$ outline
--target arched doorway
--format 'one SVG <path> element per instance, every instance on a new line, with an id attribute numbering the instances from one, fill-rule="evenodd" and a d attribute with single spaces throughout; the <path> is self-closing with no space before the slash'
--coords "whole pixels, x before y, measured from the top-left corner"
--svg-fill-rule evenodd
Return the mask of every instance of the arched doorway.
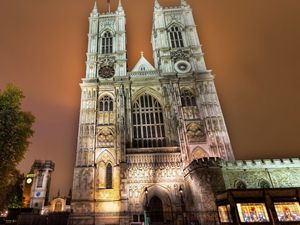
<path id="1" fill-rule="evenodd" d="M 163 203 L 162 203 L 161 199 L 156 196 L 154 196 L 150 199 L 149 206 L 150 220 L 152 224 L 162 224 L 164 221 L 163 207 Z"/>

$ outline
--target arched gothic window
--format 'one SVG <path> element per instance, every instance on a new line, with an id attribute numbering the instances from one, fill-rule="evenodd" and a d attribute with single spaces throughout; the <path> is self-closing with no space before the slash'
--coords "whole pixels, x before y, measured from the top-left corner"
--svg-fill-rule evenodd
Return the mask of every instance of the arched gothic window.
<path id="1" fill-rule="evenodd" d="M 102 35 L 101 42 L 102 46 L 102 50 L 101 53 L 104 54 L 109 54 L 113 52 L 113 39 L 112 34 L 108 31 L 107 31 Z"/>
<path id="2" fill-rule="evenodd" d="M 112 167 L 110 163 L 108 163 L 106 167 L 106 189 L 112 189 Z"/>
<path id="3" fill-rule="evenodd" d="M 181 29 L 177 26 L 172 26 L 169 30 L 169 37 L 172 49 L 173 48 L 179 48 L 184 47 L 183 39 Z"/>
<path id="4" fill-rule="evenodd" d="M 247 188 L 246 184 L 242 181 L 237 181 L 235 185 L 236 188 L 239 189 L 247 189 Z"/>
<path id="5" fill-rule="evenodd" d="M 183 107 L 194 106 L 196 106 L 195 96 L 194 95 L 191 91 L 187 90 L 183 90 L 181 93 L 181 102 Z"/>
<path id="6" fill-rule="evenodd" d="M 113 111 L 113 102 L 112 98 L 106 95 L 107 96 L 103 96 L 100 100 L 99 105 L 99 111 L 102 112 L 106 112 Z"/>
<path id="7" fill-rule="evenodd" d="M 166 145 L 164 124 L 162 107 L 158 101 L 152 96 L 147 94 L 143 94 L 137 99 L 133 105 L 133 147 L 161 147 Z"/>

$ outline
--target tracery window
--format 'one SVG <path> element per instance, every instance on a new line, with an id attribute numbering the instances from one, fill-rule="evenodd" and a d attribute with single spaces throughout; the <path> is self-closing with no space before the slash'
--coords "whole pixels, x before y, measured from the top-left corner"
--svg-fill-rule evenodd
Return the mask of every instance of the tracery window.
<path id="1" fill-rule="evenodd" d="M 112 98 L 106 95 L 107 96 L 103 96 L 100 100 L 99 105 L 99 111 L 102 112 L 106 112 L 113 111 L 113 102 Z"/>
<path id="2" fill-rule="evenodd" d="M 106 31 L 102 36 L 101 40 L 102 48 L 101 53 L 104 54 L 109 54 L 113 52 L 113 39 L 112 34 L 108 31 Z"/>
<path id="3" fill-rule="evenodd" d="M 143 94 L 137 99 L 133 105 L 133 147 L 161 147 L 166 145 L 164 124 L 163 113 L 162 108 L 159 102 L 152 96 L 147 94 Z"/>
<path id="4" fill-rule="evenodd" d="M 110 163 L 108 163 L 106 167 L 106 189 L 112 189 L 112 167 Z"/>
<path id="5" fill-rule="evenodd" d="M 106 95 L 102 97 L 101 97 L 99 101 L 99 105 L 98 110 L 99 108 L 98 117 L 98 124 L 110 124 L 114 122 L 114 111 L 113 113 L 114 107 L 113 100 L 110 96 Z"/>
<path id="6" fill-rule="evenodd" d="M 196 106 L 195 96 L 194 95 L 191 91 L 187 90 L 183 90 L 181 93 L 181 102 L 183 107 L 194 106 Z"/>
<path id="7" fill-rule="evenodd" d="M 169 37 L 172 49 L 173 48 L 179 48 L 184 47 L 184 45 L 181 29 L 177 26 L 173 26 L 169 29 L 168 33 L 169 31 Z"/>

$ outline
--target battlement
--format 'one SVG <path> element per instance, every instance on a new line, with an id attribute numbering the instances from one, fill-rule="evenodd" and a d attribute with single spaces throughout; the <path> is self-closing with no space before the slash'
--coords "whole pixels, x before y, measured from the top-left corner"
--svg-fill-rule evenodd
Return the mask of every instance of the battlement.
<path id="1" fill-rule="evenodd" d="M 227 162 L 223 161 L 223 167 L 225 167 L 229 169 L 233 167 L 234 168 L 238 167 L 249 168 L 273 168 L 292 167 L 300 167 L 300 159 L 298 158 L 286 158 L 284 159 L 267 159 L 247 160 L 238 160 L 230 162 Z"/>
<path id="2" fill-rule="evenodd" d="M 44 170 L 48 169 L 52 171 L 53 171 L 55 167 L 55 163 L 50 160 L 44 160 L 46 161 L 39 160 L 35 160 L 33 166 L 34 169 L 37 170 Z"/>
<path id="3" fill-rule="evenodd" d="M 203 158 L 195 160 L 192 161 L 184 170 L 187 172 L 189 172 L 196 169 L 203 168 L 214 168 L 216 167 L 229 170 L 232 169 L 251 169 L 274 168 L 300 168 L 300 159 L 298 158 L 273 159 L 267 159 L 247 160 L 225 161 L 222 159 L 214 157 L 210 157 L 206 158 Z"/>

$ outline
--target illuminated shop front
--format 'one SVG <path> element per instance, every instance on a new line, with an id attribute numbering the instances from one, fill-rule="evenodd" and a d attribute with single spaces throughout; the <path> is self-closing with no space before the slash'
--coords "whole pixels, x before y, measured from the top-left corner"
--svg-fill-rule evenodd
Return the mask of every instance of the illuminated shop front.
<path id="1" fill-rule="evenodd" d="M 219 220 L 221 224 L 244 224 L 248 223 L 255 224 L 299 224 L 300 220 L 300 206 L 299 202 L 300 192 L 300 188 L 286 188 L 282 189 L 262 189 L 230 190 L 216 195 Z"/>

